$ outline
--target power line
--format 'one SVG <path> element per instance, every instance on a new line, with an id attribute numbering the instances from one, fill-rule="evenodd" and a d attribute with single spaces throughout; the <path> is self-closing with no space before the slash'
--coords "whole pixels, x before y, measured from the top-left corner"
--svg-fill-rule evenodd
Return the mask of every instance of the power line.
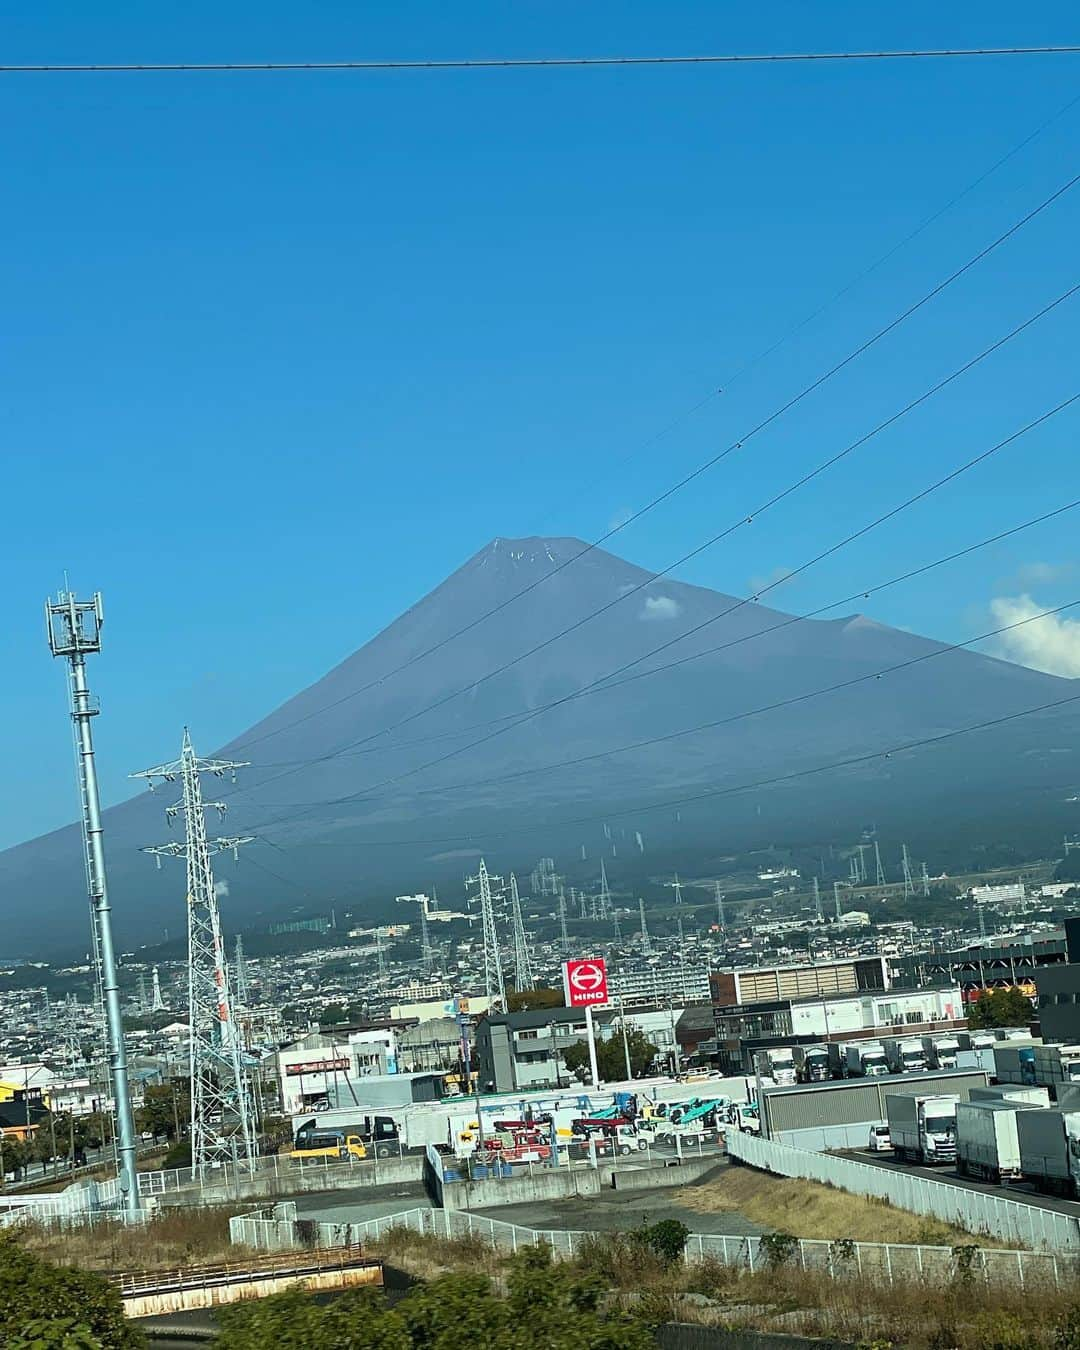
<path id="1" fill-rule="evenodd" d="M 838 599 L 799 615 L 790 615 L 775 624 L 617 680 L 607 677 L 548 704 L 523 714 L 515 713 L 473 724 L 453 733 L 442 733 L 380 748 L 372 747 L 340 752 L 343 758 L 414 747 L 468 734 L 489 727 L 510 722 L 519 725 L 566 702 L 615 689 L 627 684 L 662 673 L 758 639 L 799 623 L 807 622 L 831 611 L 873 595 L 981 550 L 1080 507 L 1080 497 L 1039 516 L 1030 519 L 882 582 L 861 588 Z M 311 766 L 322 760 L 308 759 L 266 764 L 262 767 Z M 715 617 L 725 617 L 729 610 Z"/>
<path id="2" fill-rule="evenodd" d="M 1080 702 L 1080 693 L 956 729 L 840 760 L 829 762 L 767 778 L 730 786 L 706 789 L 682 797 L 630 807 L 608 809 L 604 813 L 525 825 L 500 831 L 484 832 L 484 840 L 515 838 L 522 834 L 592 824 L 616 817 L 630 817 L 675 809 L 702 801 L 778 785 L 823 773 L 890 759 L 894 756 L 945 742 Z M 405 847 L 460 842 L 463 836 L 459 834 L 405 840 L 380 838 L 365 841 L 366 845 Z"/>
<path id="3" fill-rule="evenodd" d="M 362 798 L 368 793 L 376 791 L 417 773 L 432 769 L 461 754 L 540 716 L 598 686 L 607 687 L 607 683 L 640 663 L 682 641 L 737 610 L 755 602 L 763 594 L 782 582 L 778 580 L 763 588 L 753 597 L 740 600 L 719 613 L 645 654 L 632 660 L 594 680 L 583 690 L 576 691 L 539 708 L 529 710 L 512 724 L 495 728 L 479 739 L 449 751 L 433 760 L 425 762 L 382 781 L 371 788 L 322 803 L 312 804 L 308 811 L 327 805 L 337 805 Z M 801 574 L 824 559 L 834 554 L 916 503 L 1008 446 L 1027 433 L 1059 413 L 1080 398 L 1080 394 L 1075 394 L 989 448 L 957 467 L 941 478 L 819 553 L 786 575 L 782 580 L 787 581 L 791 576 Z M 618 603 L 625 595 L 609 602 L 599 610 L 556 634 L 482 677 L 471 685 L 443 697 L 434 704 L 405 717 L 395 725 L 400 726 L 447 702 L 462 692 L 467 692 L 486 680 L 545 648 L 580 626 L 589 619 Z M 994 343 L 981 354 L 935 386 L 935 390 L 954 379 L 1017 333 L 1080 289 L 1080 285 L 1074 287 L 1004 338 Z M 924 401 L 930 394 L 923 394 L 898 413 L 894 414 L 858 440 L 804 477 L 800 482 L 804 482 L 847 453 L 856 445 L 864 443 L 870 437 L 894 422 L 906 411 Z M 770 504 L 774 504 L 790 493 L 790 487 L 774 497 L 755 514 L 760 515 Z M 336 757 L 340 750 L 314 759 L 312 764 L 326 762 Z M 358 742 L 349 743 L 343 749 L 372 740 L 373 736 L 361 737 Z M 298 770 L 294 768 L 275 776 L 279 779 Z M 738 526 L 730 526 L 718 538 L 733 531 Z"/>
<path id="4" fill-rule="evenodd" d="M 805 386 L 737 439 L 698 466 L 584 548 L 514 594 L 448 635 L 363 686 L 284 725 L 239 742 L 232 748 L 245 750 L 267 738 L 299 725 L 369 691 L 434 653 L 517 601 L 630 526 L 704 474 L 784 415 L 879 342 L 1052 205 L 1080 180 L 1077 173 L 996 238 L 841 360 Z M 366 738 L 385 735 L 453 697 L 474 687 L 475 683 Z"/>
<path id="5" fill-rule="evenodd" d="M 610 56 L 381 60 L 231 62 L 87 63 L 33 63 L 0 65 L 0 74 L 128 73 L 133 74 L 177 73 L 292 73 L 346 71 L 394 71 L 475 70 L 809 63 L 1057 55 L 1080 54 L 1080 45 L 1051 44 L 1037 46 L 1020 46 L 862 50 L 852 51 L 679 55 Z"/>

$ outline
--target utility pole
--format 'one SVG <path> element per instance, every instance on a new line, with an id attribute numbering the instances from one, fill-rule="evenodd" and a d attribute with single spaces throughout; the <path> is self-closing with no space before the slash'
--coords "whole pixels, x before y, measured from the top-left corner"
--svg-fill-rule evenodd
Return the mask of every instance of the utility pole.
<path id="1" fill-rule="evenodd" d="M 484 956 L 485 994 L 490 1001 L 489 1008 L 497 1001 L 502 1012 L 506 1010 L 506 995 L 498 935 L 495 922 L 490 876 L 486 868 L 485 860 L 481 857 L 477 877 L 469 879 L 469 884 L 478 883 L 481 912 Z"/>
<path id="2" fill-rule="evenodd" d="M 529 956 L 526 935 L 524 927 L 516 875 L 511 871 L 510 878 L 510 894 L 513 937 L 514 981 L 516 990 L 533 989 L 535 984 Z"/>
<path id="3" fill-rule="evenodd" d="M 879 842 L 875 839 L 874 846 L 874 850 L 876 870 L 876 885 L 882 887 L 886 885 L 886 879 L 881 857 Z"/>
<path id="4" fill-rule="evenodd" d="M 103 611 L 100 592 L 90 601 L 79 602 L 71 592 L 62 592 L 55 602 L 46 601 L 45 612 L 48 641 L 53 656 L 67 658 L 82 810 L 87 879 L 92 919 L 93 948 L 97 962 L 105 1016 L 107 1056 L 117 1124 L 118 1185 L 125 1212 L 135 1214 L 142 1208 L 136 1173 L 136 1137 L 132 1110 L 108 894 L 99 793 L 90 720 L 99 712 L 91 698 L 86 678 L 85 655 L 100 652 Z"/>
<path id="5" fill-rule="evenodd" d="M 641 937 L 641 950 L 643 955 L 650 956 L 653 954 L 653 950 L 651 940 L 646 922 L 644 900 L 639 898 L 640 933 Z"/>
<path id="6" fill-rule="evenodd" d="M 182 782 L 182 800 L 166 808 L 168 822 L 183 814 L 186 840 L 142 849 L 160 861 L 162 857 L 185 858 L 187 873 L 189 1043 L 192 1168 L 201 1175 L 209 1165 L 243 1160 L 253 1167 L 257 1154 L 252 1127 L 254 1108 L 239 1030 L 236 1022 L 211 861 L 213 855 L 227 849 L 236 856 L 239 846 L 252 841 L 252 836 L 207 837 L 205 811 L 214 807 L 223 815 L 224 803 L 203 801 L 200 774 L 233 775 L 242 763 L 198 759 L 188 729 L 184 729 L 180 759 L 131 775 L 146 780 L 152 789 L 156 780 Z"/>

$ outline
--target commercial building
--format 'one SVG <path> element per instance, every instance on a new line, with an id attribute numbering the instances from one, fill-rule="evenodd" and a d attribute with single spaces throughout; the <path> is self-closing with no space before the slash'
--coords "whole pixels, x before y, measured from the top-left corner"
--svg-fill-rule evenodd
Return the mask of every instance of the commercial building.
<path id="1" fill-rule="evenodd" d="M 322 1109 L 331 1098 L 343 1090 L 348 1091 L 353 1080 L 375 1075 L 395 1074 L 398 1068 L 396 1034 L 392 1029 L 374 1028 L 366 1031 L 343 1033 L 337 1037 L 319 1032 L 311 1033 L 277 1052 L 275 1062 L 283 1112 L 288 1115 Z"/>
<path id="2" fill-rule="evenodd" d="M 666 961 L 633 966 L 610 973 L 609 980 L 613 998 L 617 1001 L 621 999 L 626 1005 L 661 1004 L 673 1001 L 681 1005 L 692 1003 L 706 1003 L 710 1001 L 710 974 L 706 965 L 678 960 Z"/>
<path id="3" fill-rule="evenodd" d="M 976 943 L 946 951 L 927 951 L 889 958 L 890 980 L 895 987 L 916 988 L 924 985 L 955 984 L 960 986 L 965 1002 L 969 1002 L 987 989 L 1017 987 L 1030 997 L 1035 995 L 1036 974 L 1047 967 L 1062 964 L 1067 960 L 1065 934 L 1061 929 L 1044 934 L 1018 936 L 1013 940 L 1001 940 Z M 1080 954 L 1067 959 L 1080 960 Z"/>
<path id="4" fill-rule="evenodd" d="M 853 994 L 783 999 L 714 1009 L 718 1067 L 729 1073 L 752 1073 L 755 1051 L 810 1043 L 941 1032 L 967 1025 L 960 990 L 956 985 L 940 989 L 902 990 L 893 989 Z"/>
<path id="5" fill-rule="evenodd" d="M 794 963 L 767 967 L 713 971 L 710 976 L 711 999 L 714 1004 L 725 1007 L 849 993 L 859 993 L 888 989 L 890 982 L 886 959 L 880 956 L 846 958 L 803 965 Z"/>
<path id="6" fill-rule="evenodd" d="M 1080 1043 L 1080 964 L 1060 964 L 1035 972 L 1036 1002 L 1039 1030 L 1044 1041 L 1073 1044 Z"/>

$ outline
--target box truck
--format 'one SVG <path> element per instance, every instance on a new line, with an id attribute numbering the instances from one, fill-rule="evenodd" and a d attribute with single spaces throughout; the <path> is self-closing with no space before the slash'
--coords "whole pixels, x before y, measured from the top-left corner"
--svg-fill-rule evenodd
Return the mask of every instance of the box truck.
<path id="1" fill-rule="evenodd" d="M 831 1078 L 830 1060 L 828 1048 L 825 1044 L 795 1047 L 795 1056 L 797 1075 L 800 1082 L 814 1082 L 827 1081 Z"/>
<path id="2" fill-rule="evenodd" d="M 1046 1087 L 1005 1083 L 983 1086 L 974 1086 L 969 1089 L 969 1101 L 1007 1101 L 1035 1108 L 1047 1108 L 1050 1104 L 1050 1094 Z"/>
<path id="3" fill-rule="evenodd" d="M 968 1048 L 965 1035 L 963 1042 L 958 1035 L 923 1036 L 922 1042 L 926 1059 L 926 1067 L 933 1069 L 953 1069 L 957 1067 L 957 1056 L 961 1048 Z"/>
<path id="4" fill-rule="evenodd" d="M 889 1072 L 883 1045 L 877 1041 L 860 1041 L 847 1043 L 845 1047 L 846 1077 L 865 1077 L 884 1076 Z"/>
<path id="5" fill-rule="evenodd" d="M 793 1051 L 789 1046 L 757 1051 L 758 1070 L 762 1075 L 769 1078 L 779 1086 L 795 1085 L 797 1078 L 795 1060 Z"/>
<path id="6" fill-rule="evenodd" d="M 922 1038 L 890 1038 L 884 1044 L 885 1053 L 889 1071 L 894 1074 L 924 1071 L 928 1066 Z"/>
<path id="7" fill-rule="evenodd" d="M 1020 1114 L 1026 1110 L 1039 1110 L 1020 1102 L 1005 1100 L 971 1100 L 956 1104 L 956 1140 L 955 1149 L 957 1170 L 960 1174 L 1000 1183 L 1021 1176 L 1021 1164 L 1017 1121 Z"/>
<path id="8" fill-rule="evenodd" d="M 1075 1198 L 1080 1197 L 1080 1112 L 1048 1110 L 1024 1110 L 1017 1115 L 1017 1124 L 1022 1176 L 1039 1189 Z"/>
<path id="9" fill-rule="evenodd" d="M 1009 1083 L 1035 1085 L 1036 1081 L 1035 1076 L 1034 1043 L 1025 1044 L 1010 1042 L 999 1042 L 994 1048 L 995 1076 L 999 1083 Z"/>
<path id="10" fill-rule="evenodd" d="M 903 1093 L 889 1093 L 885 1099 L 890 1136 L 895 1156 L 900 1160 L 927 1164 L 952 1163 L 956 1156 L 956 1095 L 911 1095 Z"/>

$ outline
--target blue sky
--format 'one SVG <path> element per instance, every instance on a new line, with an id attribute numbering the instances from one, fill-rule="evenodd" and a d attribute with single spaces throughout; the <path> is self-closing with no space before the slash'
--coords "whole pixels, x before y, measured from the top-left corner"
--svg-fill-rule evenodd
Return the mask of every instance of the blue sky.
<path id="1" fill-rule="evenodd" d="M 1077 94 L 1080 57 L 884 64 L 395 74 L 0 77 L 4 177 L 0 525 L 3 810 L 0 847 L 66 822 L 75 806 L 63 679 L 44 647 L 39 606 L 68 570 L 76 590 L 106 592 L 108 647 L 92 671 L 105 713 L 98 728 L 106 800 L 128 794 L 127 772 L 175 753 L 184 721 L 208 752 L 349 654 L 494 535 L 571 534 L 591 538 L 736 436 L 928 289 L 1076 172 L 1080 103 L 899 253 L 740 379 L 730 376 L 854 278 Z M 210 4 L 89 6 L 0 4 L 5 62 L 168 61 L 662 53 L 1049 43 L 1080 41 L 1075 5 L 655 4 Z M 1077 281 L 1080 186 L 916 318 L 739 454 L 608 545 L 633 561 L 659 569 L 867 429 Z M 679 574 L 734 594 L 817 550 L 1075 391 L 1078 311 L 1074 300 L 836 470 Z M 1080 496 L 1075 408 L 901 519 L 771 597 L 778 608 L 806 609 Z M 875 618 L 954 641 L 983 631 L 1026 599 L 1041 608 L 1080 596 L 1073 517 L 875 600 Z M 1055 629 L 1022 656 L 1080 674 L 1077 630 Z"/>

